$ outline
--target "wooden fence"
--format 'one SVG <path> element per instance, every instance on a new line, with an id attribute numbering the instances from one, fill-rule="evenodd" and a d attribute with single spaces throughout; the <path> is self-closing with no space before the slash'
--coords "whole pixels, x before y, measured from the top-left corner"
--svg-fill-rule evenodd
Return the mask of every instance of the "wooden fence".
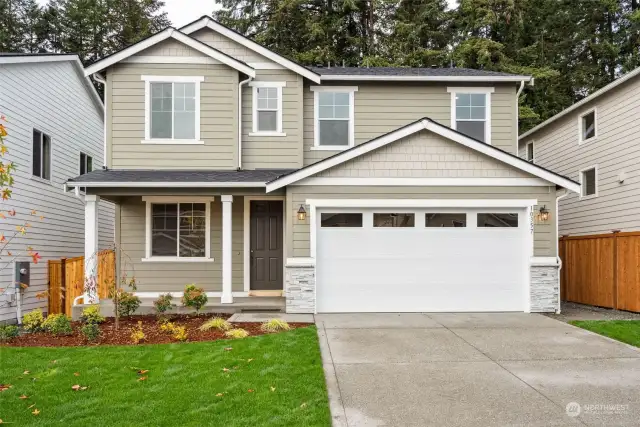
<path id="1" fill-rule="evenodd" d="M 73 300 L 84 293 L 84 257 L 77 257 L 73 258 L 63 258 L 59 260 L 48 260 L 48 313 L 63 313 L 71 316 Z M 109 289 L 107 285 L 115 280 L 115 253 L 111 250 L 98 252 L 98 263 L 97 274 L 98 294 L 100 298 L 108 298 Z"/>
<path id="2" fill-rule="evenodd" d="M 640 312 L 640 232 L 616 232 L 611 234 L 601 235 L 577 236 L 565 236 L 560 239 L 559 250 L 563 265 L 561 276 L 561 299 L 568 301 L 623 310 Z"/>

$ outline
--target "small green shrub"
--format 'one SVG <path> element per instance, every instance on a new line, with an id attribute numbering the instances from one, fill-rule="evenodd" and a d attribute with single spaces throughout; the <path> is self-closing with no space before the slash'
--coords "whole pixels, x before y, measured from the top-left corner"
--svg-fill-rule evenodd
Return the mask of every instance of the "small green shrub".
<path id="1" fill-rule="evenodd" d="M 13 325 L 0 325 L 0 341 L 8 341 L 18 336 L 19 334 L 19 329 L 17 326 Z"/>
<path id="2" fill-rule="evenodd" d="M 100 329 L 98 324 L 96 323 L 86 323 L 81 327 L 80 331 L 88 341 L 92 342 L 97 340 L 100 335 Z"/>
<path id="3" fill-rule="evenodd" d="M 182 302 L 185 307 L 191 307 L 195 309 L 197 314 L 198 314 L 201 308 L 206 304 L 208 299 L 205 292 L 204 292 L 203 288 L 198 288 L 195 284 L 191 284 L 186 286 L 182 298 Z"/>
<path id="4" fill-rule="evenodd" d="M 115 294 L 115 299 L 117 299 L 118 307 L 118 316 L 125 317 L 134 314 L 139 307 L 141 303 L 140 299 L 136 296 L 131 293 L 125 291 L 120 288 Z"/>
<path id="5" fill-rule="evenodd" d="M 159 315 L 163 315 L 167 311 L 171 309 L 175 305 L 172 302 L 173 296 L 169 293 L 165 294 L 161 294 L 158 299 L 154 301 L 154 305 L 156 310 Z"/>
<path id="6" fill-rule="evenodd" d="M 71 325 L 70 318 L 63 314 L 51 314 L 44 320 L 43 327 L 46 332 L 56 336 L 63 335 L 70 335 L 73 331 Z"/>
<path id="7" fill-rule="evenodd" d="M 213 329 L 222 331 L 226 331 L 232 329 L 232 325 L 226 320 L 222 318 L 218 317 L 214 317 L 206 322 L 198 328 L 202 331 L 207 331 Z"/>
<path id="8" fill-rule="evenodd" d="M 289 324 L 285 321 L 278 319 L 274 318 L 262 323 L 261 328 L 262 331 L 270 333 L 283 331 L 290 330 Z"/>
<path id="9" fill-rule="evenodd" d="M 249 336 L 249 334 L 246 330 L 239 328 L 235 329 L 232 329 L 228 331 L 225 332 L 225 336 L 229 338 L 237 339 L 242 338 Z"/>
<path id="10" fill-rule="evenodd" d="M 105 321 L 105 317 L 100 314 L 100 306 L 96 304 L 97 305 L 92 305 L 83 309 L 82 313 L 80 317 L 80 321 L 86 324 L 99 324 Z"/>
<path id="11" fill-rule="evenodd" d="M 43 330 L 44 317 L 41 309 L 36 309 L 28 313 L 24 314 L 22 323 L 25 330 L 29 332 L 37 332 Z"/>

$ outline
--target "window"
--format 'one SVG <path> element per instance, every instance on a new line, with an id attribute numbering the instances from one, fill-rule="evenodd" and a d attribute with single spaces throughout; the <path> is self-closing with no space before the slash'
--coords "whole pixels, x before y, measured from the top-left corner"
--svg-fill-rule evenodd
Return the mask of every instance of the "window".
<path id="1" fill-rule="evenodd" d="M 286 136 L 282 131 L 282 88 L 286 86 L 286 82 L 251 82 L 253 97 L 253 129 L 252 134 L 258 135 L 275 136 Z"/>
<path id="2" fill-rule="evenodd" d="M 431 227 L 466 227 L 466 213 L 426 213 L 425 216 L 425 226 L 430 228 Z"/>
<path id="3" fill-rule="evenodd" d="M 312 87 L 311 89 L 314 93 L 315 108 L 314 149 L 318 149 L 339 150 L 348 148 L 354 145 L 354 94 L 357 88 L 353 87 Z"/>
<path id="4" fill-rule="evenodd" d="M 328 227 L 362 227 L 363 221 L 361 213 L 321 213 L 321 227 L 325 228 Z"/>
<path id="5" fill-rule="evenodd" d="M 597 136 L 597 115 L 595 109 L 580 116 L 579 120 L 580 138 L 580 142 L 584 142 L 592 139 Z"/>
<path id="6" fill-rule="evenodd" d="M 581 187 L 581 194 L 582 198 L 593 197 L 597 196 L 597 166 L 595 166 L 581 171 L 580 175 Z"/>
<path id="7" fill-rule="evenodd" d="M 92 171 L 92 157 L 86 154 L 81 152 L 80 155 L 80 175 L 82 175 L 88 173 Z"/>
<path id="8" fill-rule="evenodd" d="M 482 228 L 501 228 L 518 227 L 518 213 L 478 213 L 477 216 L 477 227 Z"/>
<path id="9" fill-rule="evenodd" d="M 32 158 L 32 175 L 46 180 L 51 180 L 51 140 L 50 136 L 40 131 L 34 129 L 33 134 L 32 149 L 33 147 Z"/>
<path id="10" fill-rule="evenodd" d="M 490 144 L 490 140 L 491 128 L 490 123 L 491 99 L 490 95 L 495 89 L 489 88 L 475 87 L 477 88 L 446 88 L 452 94 L 451 119 L 451 127 L 457 131 L 477 140 Z"/>
<path id="11" fill-rule="evenodd" d="M 185 76 L 172 77 L 154 76 L 141 76 L 145 83 L 145 101 L 146 105 L 145 126 L 145 138 L 144 143 L 201 143 L 200 138 L 200 84 L 204 79 L 203 77 Z"/>
<path id="12" fill-rule="evenodd" d="M 164 260 L 209 261 L 210 251 L 210 201 L 199 200 L 174 202 L 170 201 L 171 197 L 150 197 L 145 200 L 147 204 L 147 231 L 146 260 Z"/>
<path id="13" fill-rule="evenodd" d="M 534 161 L 534 143 L 532 142 L 526 144 L 526 157 L 527 161 L 531 162 L 532 164 Z"/>
<path id="14" fill-rule="evenodd" d="M 373 213 L 373 227 L 415 227 L 415 214 L 411 213 Z"/>

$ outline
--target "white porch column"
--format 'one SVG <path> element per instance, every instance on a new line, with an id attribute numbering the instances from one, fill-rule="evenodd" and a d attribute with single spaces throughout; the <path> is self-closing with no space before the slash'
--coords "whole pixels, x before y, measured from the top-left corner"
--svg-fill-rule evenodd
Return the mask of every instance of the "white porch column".
<path id="1" fill-rule="evenodd" d="M 232 207 L 233 195 L 221 195 L 222 207 L 222 292 L 221 303 L 233 303 L 232 288 Z"/>
<path id="2" fill-rule="evenodd" d="M 98 214 L 99 196 L 93 195 L 86 195 L 85 198 L 85 258 L 85 293 L 88 301 L 83 301 L 86 303 L 97 303 L 99 300 L 97 289 L 97 280 L 98 242 Z M 89 283 L 86 279 L 92 279 Z M 91 286 L 86 286 L 88 283 Z"/>

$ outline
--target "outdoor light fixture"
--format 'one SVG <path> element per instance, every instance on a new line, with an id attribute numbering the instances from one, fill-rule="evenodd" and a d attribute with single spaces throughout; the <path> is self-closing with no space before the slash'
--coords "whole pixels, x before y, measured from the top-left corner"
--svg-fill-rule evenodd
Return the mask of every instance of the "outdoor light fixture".
<path id="1" fill-rule="evenodd" d="M 538 219 L 541 221 L 548 221 L 549 217 L 549 212 L 545 205 L 539 208 Z"/>
<path id="2" fill-rule="evenodd" d="M 306 219 L 306 215 L 307 215 L 304 205 L 300 205 L 300 207 L 298 211 L 297 212 L 297 216 L 298 220 L 303 221 Z"/>

